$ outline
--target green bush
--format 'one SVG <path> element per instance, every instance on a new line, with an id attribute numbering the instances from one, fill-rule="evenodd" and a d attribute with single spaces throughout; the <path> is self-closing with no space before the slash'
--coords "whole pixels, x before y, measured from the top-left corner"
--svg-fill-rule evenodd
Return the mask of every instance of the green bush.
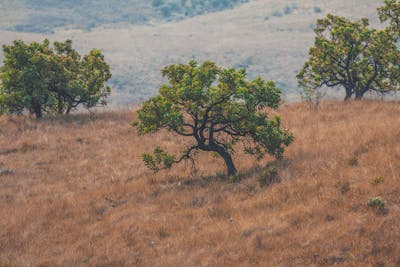
<path id="1" fill-rule="evenodd" d="M 367 202 L 367 206 L 380 210 L 384 209 L 386 204 L 386 202 L 380 197 L 372 197 L 374 198 L 370 198 Z"/>

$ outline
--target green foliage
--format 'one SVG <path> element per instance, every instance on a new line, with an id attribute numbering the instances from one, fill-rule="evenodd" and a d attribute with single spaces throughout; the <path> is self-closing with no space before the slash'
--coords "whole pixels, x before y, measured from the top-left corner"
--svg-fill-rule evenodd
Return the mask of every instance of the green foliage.
<path id="1" fill-rule="evenodd" d="M 81 106 L 88 108 L 95 106 L 99 103 L 105 105 L 105 99 L 110 93 L 110 88 L 104 84 L 111 78 L 108 64 L 104 61 L 104 57 L 100 50 L 93 50 L 82 58 L 72 47 L 72 41 L 55 42 L 52 48 L 50 43 L 47 39 L 40 43 L 34 42 L 26 45 L 23 41 L 14 41 L 12 45 L 3 45 L 4 65 L 0 69 L 0 111 L 4 112 L 21 114 L 25 109 L 36 115 L 36 117 L 41 117 L 43 112 L 49 112 L 68 113 L 75 108 Z"/>
<path id="2" fill-rule="evenodd" d="M 309 52 L 310 57 L 297 77 L 300 87 L 306 90 L 315 90 L 322 87 L 328 87 L 333 88 L 340 87 L 345 89 L 346 95 L 345 100 L 350 99 L 354 94 L 356 99 L 361 99 L 365 93 L 372 91 L 380 93 L 386 93 L 399 90 L 400 64 L 400 52 L 397 48 L 396 42 L 391 33 L 388 29 L 378 30 L 369 28 L 369 23 L 368 19 L 363 19 L 359 21 L 350 21 L 344 17 L 340 17 L 329 14 L 325 19 L 318 20 L 315 30 L 316 35 L 314 45 Z"/>
<path id="3" fill-rule="evenodd" d="M 384 4 L 382 7 L 378 8 L 378 14 L 381 21 L 382 22 L 389 22 L 389 28 L 394 35 L 395 35 L 396 39 L 399 39 L 400 33 L 400 2 L 395 0 L 384 0 Z"/>
<path id="4" fill-rule="evenodd" d="M 279 180 L 278 171 L 278 170 L 275 164 L 268 164 L 265 169 L 261 174 L 258 180 L 261 186 L 267 185 L 268 186 L 278 181 Z"/>
<path id="5" fill-rule="evenodd" d="M 367 204 L 369 207 L 374 208 L 380 210 L 384 209 L 386 204 L 386 202 L 380 197 L 375 197 L 368 199 Z"/>
<path id="6" fill-rule="evenodd" d="M 142 155 L 142 158 L 146 166 L 147 167 L 151 170 L 156 173 L 161 169 L 159 168 L 166 169 L 170 169 L 175 160 L 175 157 L 164 152 L 161 148 L 157 146 L 154 150 L 153 155 L 151 154 L 146 154 L 146 153 Z"/>
<path id="7" fill-rule="evenodd" d="M 280 120 L 279 115 L 269 120 L 266 113 L 266 108 L 276 109 L 280 102 L 280 91 L 272 81 L 266 81 L 260 78 L 250 81 L 246 81 L 246 73 L 244 69 L 237 70 L 232 68 L 225 69 L 217 67 L 215 63 L 207 61 L 200 65 L 194 59 L 187 64 L 172 65 L 165 67 L 162 71 L 163 76 L 168 79 L 168 84 L 161 86 L 158 95 L 145 102 L 137 113 L 137 119 L 133 124 L 137 129 L 139 134 L 148 134 L 164 129 L 189 138 L 195 142 L 185 149 L 180 158 L 172 163 L 176 163 L 189 159 L 193 160 L 196 151 L 201 150 L 215 153 L 224 159 L 228 169 L 228 176 L 236 172 L 231 156 L 237 143 L 241 143 L 247 153 L 252 154 L 260 160 L 267 152 L 279 159 L 283 156 L 284 148 L 293 141 L 293 136 L 285 130 L 280 130 Z M 147 165 L 154 170 L 163 169 L 153 166 L 164 161 L 157 162 L 156 152 L 154 157 L 146 156 Z"/>

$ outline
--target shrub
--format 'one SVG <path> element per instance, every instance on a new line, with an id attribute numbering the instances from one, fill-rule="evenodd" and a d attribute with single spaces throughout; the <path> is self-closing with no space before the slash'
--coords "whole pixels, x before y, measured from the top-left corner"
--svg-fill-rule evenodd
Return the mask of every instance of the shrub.
<path id="1" fill-rule="evenodd" d="M 358 166 L 359 162 L 357 157 L 355 156 L 353 156 L 353 157 L 349 159 L 348 163 L 349 165 L 354 167 L 357 166 Z"/>
<path id="2" fill-rule="evenodd" d="M 351 188 L 350 183 L 349 181 L 345 181 L 341 183 L 339 183 L 340 192 L 343 194 L 344 194 L 350 191 Z"/>
<path id="3" fill-rule="evenodd" d="M 376 185 L 384 183 L 384 179 L 385 181 L 384 177 L 380 176 L 378 176 L 374 178 L 369 182 L 373 185 Z"/>
<path id="4" fill-rule="evenodd" d="M 384 200 L 380 197 L 372 197 L 374 198 L 370 198 L 367 202 L 367 205 L 372 208 L 374 208 L 380 210 L 384 209 L 385 208 L 385 204 L 386 204 Z"/>
<path id="5" fill-rule="evenodd" d="M 321 13 L 322 11 L 320 7 L 316 6 L 313 8 L 315 14 L 316 13 Z"/>
<path id="6" fill-rule="evenodd" d="M 259 182 L 261 186 L 266 185 L 268 186 L 274 183 L 279 181 L 278 171 L 277 167 L 273 164 L 268 164 L 265 169 L 262 173 L 260 177 L 259 178 Z"/>
<path id="7" fill-rule="evenodd" d="M 290 15 L 288 14 L 292 13 L 292 8 L 288 5 L 286 5 L 283 10 L 283 11 L 285 15 Z"/>
<path id="8" fill-rule="evenodd" d="M 278 17 L 282 17 L 283 15 L 281 11 L 277 10 L 275 10 L 272 14 L 272 16 Z"/>

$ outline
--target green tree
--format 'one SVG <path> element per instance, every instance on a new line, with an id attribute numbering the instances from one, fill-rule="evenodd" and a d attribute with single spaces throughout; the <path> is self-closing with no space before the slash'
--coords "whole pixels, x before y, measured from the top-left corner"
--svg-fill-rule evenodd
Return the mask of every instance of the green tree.
<path id="1" fill-rule="evenodd" d="M 400 34 L 400 2 L 399 2 L 395 0 L 385 0 L 383 6 L 379 8 L 378 9 L 378 14 L 380 19 L 382 23 L 385 22 L 389 21 L 389 28 L 397 39 L 399 38 Z"/>
<path id="2" fill-rule="evenodd" d="M 246 152 L 255 156 L 260 160 L 267 152 L 279 159 L 283 156 L 284 149 L 293 141 L 292 135 L 285 130 L 280 130 L 280 119 L 278 115 L 268 120 L 266 108 L 277 109 L 280 102 L 280 91 L 272 81 L 266 81 L 260 78 L 247 82 L 245 70 L 225 69 L 217 67 L 214 63 L 206 61 L 200 66 L 194 59 L 187 64 L 172 65 L 165 67 L 162 71 L 163 76 L 167 78 L 169 83 L 160 87 L 158 95 L 145 102 L 137 112 L 137 119 L 133 123 L 139 134 L 148 134 L 164 129 L 181 136 L 187 137 L 193 142 L 185 148 L 182 154 L 177 158 L 156 147 L 153 154 L 144 154 L 143 158 L 147 166 L 155 172 L 167 168 L 184 160 L 194 160 L 197 151 L 213 152 L 224 159 L 229 176 L 235 174 L 236 170 L 232 157 L 234 150 L 234 145 L 240 142 Z"/>
<path id="3" fill-rule="evenodd" d="M 26 45 L 23 41 L 14 41 L 12 45 L 3 45 L 4 64 L 0 69 L 0 111 L 11 113 L 22 113 L 25 109 L 34 114 L 39 118 L 46 112 L 68 113 L 79 106 L 89 108 L 98 104 L 105 105 L 111 89 L 105 84 L 111 77 L 110 69 L 101 52 L 95 49 L 82 58 L 72 47 L 72 41 L 55 42 L 52 48 L 50 43 L 47 39 L 40 43 L 34 42 Z"/>
<path id="4" fill-rule="evenodd" d="M 329 14 L 325 19 L 318 20 L 315 31 L 316 35 L 314 46 L 310 48 L 308 60 L 297 76 L 299 84 L 304 90 L 317 90 L 323 86 L 336 88 L 340 87 L 345 89 L 345 100 L 350 99 L 354 94 L 356 99 L 361 99 L 366 92 L 373 91 L 381 93 L 385 93 L 395 91 L 399 89 L 400 66 L 400 53 L 396 46 L 396 42 L 391 33 L 388 29 L 378 30 L 369 28 L 369 23 L 368 19 L 363 19 L 359 21 L 350 21 L 344 17 L 340 17 Z"/>

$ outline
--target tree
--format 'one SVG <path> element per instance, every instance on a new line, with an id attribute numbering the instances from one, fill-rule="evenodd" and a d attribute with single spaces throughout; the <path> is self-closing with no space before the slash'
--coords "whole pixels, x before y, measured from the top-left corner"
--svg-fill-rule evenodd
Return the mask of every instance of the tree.
<path id="1" fill-rule="evenodd" d="M 378 9 L 378 14 L 380 19 L 382 23 L 385 22 L 389 21 L 389 28 L 397 39 L 399 38 L 400 34 L 400 3 L 395 0 L 385 0 L 383 6 L 379 8 Z"/>
<path id="2" fill-rule="evenodd" d="M 388 93 L 399 89 L 400 65 L 400 53 L 396 46 L 396 42 L 391 33 L 388 29 L 378 30 L 369 28 L 369 23 L 368 19 L 363 19 L 359 21 L 350 21 L 344 17 L 340 17 L 329 14 L 325 19 L 318 20 L 315 31 L 316 35 L 314 46 L 310 48 L 308 60 L 297 76 L 300 87 L 306 90 L 317 90 L 323 86 L 336 88 L 341 87 L 345 89 L 345 100 L 350 99 L 354 95 L 357 100 L 362 98 L 366 92 L 373 91 L 380 93 Z"/>
<path id="3" fill-rule="evenodd" d="M 268 120 L 266 108 L 276 109 L 280 103 L 280 91 L 272 81 L 266 81 L 260 78 L 247 82 L 245 70 L 225 69 L 217 67 L 214 63 L 208 61 L 199 66 L 197 62 L 193 60 L 186 64 L 172 65 L 165 67 L 162 71 L 163 76 L 168 79 L 168 84 L 161 86 L 158 95 L 145 102 L 137 112 L 137 119 L 133 124 L 141 135 L 152 133 L 165 129 L 178 135 L 190 138 L 193 142 L 186 147 L 181 155 L 177 158 L 163 151 L 160 147 L 156 147 L 153 154 L 144 154 L 143 159 L 148 167 L 156 172 L 162 169 L 169 168 L 174 164 L 187 160 L 194 162 L 194 157 L 198 151 L 212 152 L 224 159 L 229 176 L 237 172 L 232 157 L 234 150 L 234 145 L 240 142 L 246 153 L 256 156 L 260 160 L 267 152 L 279 159 L 283 156 L 284 148 L 293 141 L 293 137 L 288 131 L 280 129 L 280 116 Z"/>
<path id="4" fill-rule="evenodd" d="M 3 45 L 4 65 L 0 69 L 0 111 L 11 113 L 21 113 L 26 109 L 40 118 L 46 112 L 70 113 L 71 110 L 80 106 L 90 108 L 98 104 L 105 105 L 111 89 L 105 84 L 111 77 L 109 65 L 105 61 L 101 51 L 95 49 L 82 58 L 72 47 L 72 41 L 55 42 L 52 48 L 50 43 L 47 39 L 40 43 L 34 42 L 26 45 L 23 41 L 14 41 L 12 45 Z"/>

